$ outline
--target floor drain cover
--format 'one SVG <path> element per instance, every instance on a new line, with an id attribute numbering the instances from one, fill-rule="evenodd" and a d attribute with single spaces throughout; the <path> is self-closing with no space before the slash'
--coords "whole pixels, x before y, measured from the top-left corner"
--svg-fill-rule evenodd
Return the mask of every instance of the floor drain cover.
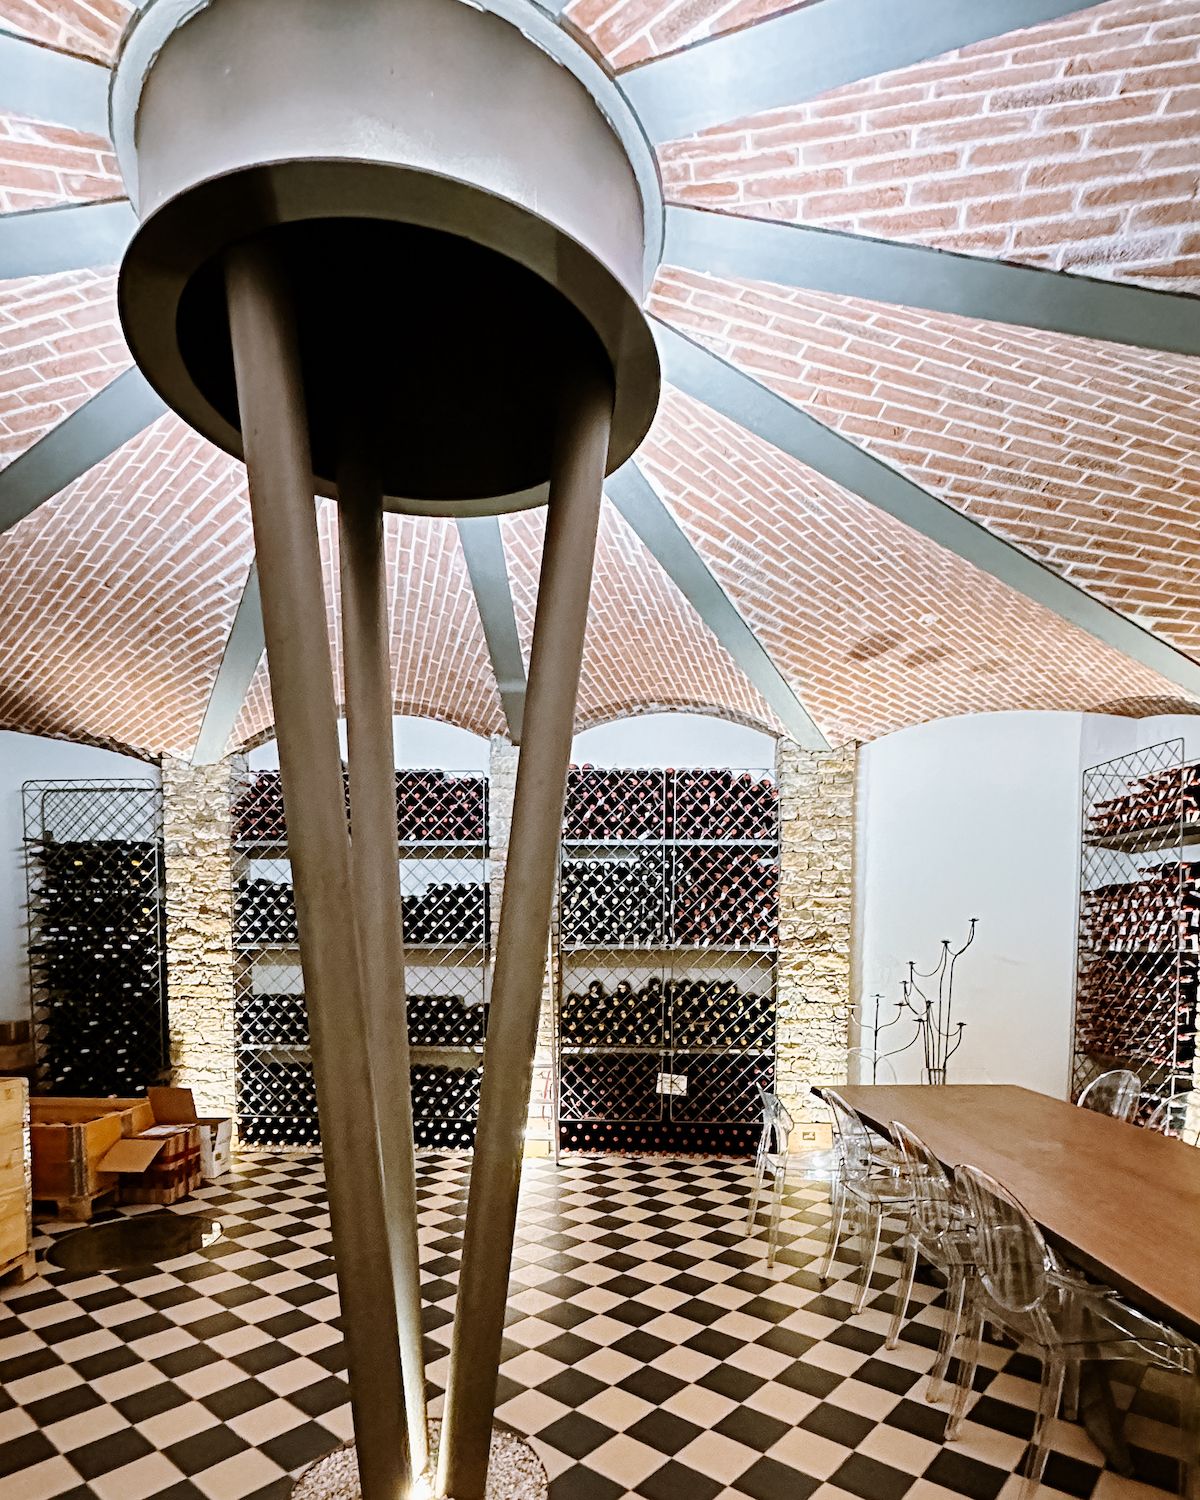
<path id="1" fill-rule="evenodd" d="M 222 1237 L 222 1228 L 217 1220 L 204 1215 L 157 1212 L 130 1216 L 91 1225 L 60 1237 L 44 1252 L 44 1259 L 67 1270 L 90 1273 L 158 1265 L 207 1248 Z"/>

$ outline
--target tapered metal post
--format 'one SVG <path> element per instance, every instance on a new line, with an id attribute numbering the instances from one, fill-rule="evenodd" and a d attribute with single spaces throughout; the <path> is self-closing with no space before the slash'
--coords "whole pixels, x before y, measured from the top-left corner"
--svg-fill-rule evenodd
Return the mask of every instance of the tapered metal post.
<path id="1" fill-rule="evenodd" d="M 363 1500 L 402 1500 L 409 1488 L 410 1468 L 393 1280 L 387 1256 L 381 1161 L 362 999 L 363 988 L 352 891 L 350 845 L 346 817 L 303 388 L 292 316 L 282 278 L 261 243 L 235 245 L 226 258 L 226 293 L 255 539 L 312 1049 Z"/>
<path id="2" fill-rule="evenodd" d="M 365 1016 L 383 1168 L 384 1205 L 406 1399 L 409 1442 L 414 1475 L 429 1466 L 423 1354 L 413 1139 L 397 831 L 397 807 L 392 728 L 393 703 L 381 481 L 372 461 L 372 432 L 348 428 L 338 474 L 342 638 L 349 762 L 352 872 L 363 976 Z"/>
<path id="3" fill-rule="evenodd" d="M 610 379 L 598 374 L 580 378 L 564 397 L 550 489 L 547 524 L 531 652 L 523 733 L 499 926 L 476 1143 L 473 1160 L 439 1464 L 438 1492 L 455 1500 L 483 1500 L 515 1226 L 524 1141 L 549 932 L 552 897 L 613 402 Z"/>

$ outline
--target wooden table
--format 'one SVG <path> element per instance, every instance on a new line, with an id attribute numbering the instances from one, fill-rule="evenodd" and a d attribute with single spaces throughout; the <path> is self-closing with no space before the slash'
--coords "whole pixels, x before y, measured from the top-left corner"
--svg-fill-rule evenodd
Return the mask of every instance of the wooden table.
<path id="1" fill-rule="evenodd" d="M 1022 1088 L 1003 1085 L 962 1086 L 862 1085 L 837 1090 L 871 1127 L 884 1133 L 895 1119 L 916 1133 L 947 1167 L 970 1163 L 993 1176 L 1020 1200 L 1057 1250 L 1081 1268 L 1125 1295 L 1131 1303 L 1191 1337 L 1200 1338 L 1200 1149 Z"/>

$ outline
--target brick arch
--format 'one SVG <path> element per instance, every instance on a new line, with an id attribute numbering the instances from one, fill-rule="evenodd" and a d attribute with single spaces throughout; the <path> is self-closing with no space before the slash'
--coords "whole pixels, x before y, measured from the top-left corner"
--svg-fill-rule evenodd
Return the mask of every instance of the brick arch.
<path id="1" fill-rule="evenodd" d="M 586 715 L 577 715 L 575 732 L 580 733 L 612 723 L 663 713 L 699 714 L 776 737 L 782 733 L 781 724 L 773 717 L 757 718 L 723 704 L 716 704 L 698 699 L 676 698 L 661 701 L 599 705 L 590 710 Z"/>

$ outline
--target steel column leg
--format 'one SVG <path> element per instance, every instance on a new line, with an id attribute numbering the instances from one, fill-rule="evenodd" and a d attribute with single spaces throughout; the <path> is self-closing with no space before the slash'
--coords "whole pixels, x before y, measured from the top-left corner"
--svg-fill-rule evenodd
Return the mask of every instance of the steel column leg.
<path id="1" fill-rule="evenodd" d="M 503 899 L 501 907 L 476 1146 L 473 1160 L 439 1464 L 438 1492 L 455 1500 L 483 1500 L 538 1022 L 547 951 L 554 881 L 613 402 L 611 380 L 598 374 L 582 379 L 564 398 L 550 494 Z"/>
<path id="2" fill-rule="evenodd" d="M 341 605 L 351 811 L 351 861 L 363 973 L 366 1032 L 374 1083 L 377 1126 L 383 1162 L 383 1194 L 400 1345 L 413 1473 L 421 1474 L 429 1463 L 422 1334 L 413 1137 L 399 870 L 386 570 L 381 481 L 368 460 L 370 435 L 347 434 L 352 450 L 344 455 L 338 469 Z"/>
<path id="3" fill-rule="evenodd" d="M 387 1258 L 381 1163 L 365 1025 L 335 703 L 318 543 L 304 398 L 293 323 L 282 278 L 261 243 L 231 249 L 226 260 L 226 290 L 256 547 L 307 1001 L 363 1500 L 402 1500 L 409 1490 L 410 1468 L 393 1281 Z"/>

